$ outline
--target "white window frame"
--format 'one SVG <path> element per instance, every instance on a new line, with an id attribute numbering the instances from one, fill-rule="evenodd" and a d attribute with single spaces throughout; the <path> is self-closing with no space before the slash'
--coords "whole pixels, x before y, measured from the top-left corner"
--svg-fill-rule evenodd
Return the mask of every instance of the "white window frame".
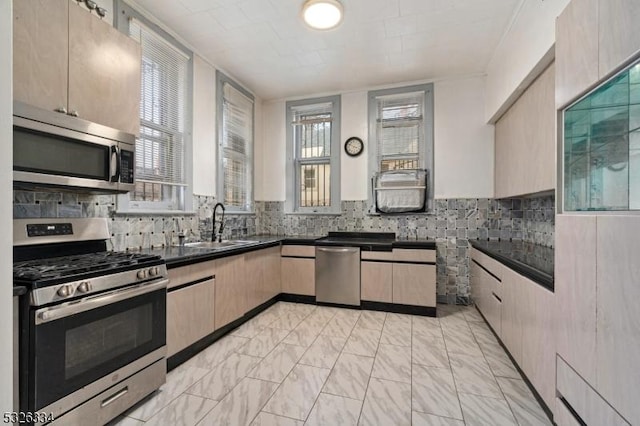
<path id="1" fill-rule="evenodd" d="M 254 214 L 254 174 L 255 176 L 254 163 L 255 131 L 255 98 L 251 93 L 221 71 L 216 70 L 216 111 L 217 133 L 217 199 L 224 204 L 227 212 L 237 214 L 245 213 L 250 214 Z M 241 207 L 226 204 L 224 198 L 225 193 L 223 152 L 224 112 L 224 84 L 228 84 L 248 98 L 253 102 L 252 117 L 252 128 L 251 139 L 245 155 L 247 167 L 246 168 L 248 175 L 246 178 L 247 187 L 245 205 Z"/>
<path id="2" fill-rule="evenodd" d="M 375 208 L 375 197 L 373 189 L 373 178 L 379 171 L 380 157 L 378 151 L 378 98 L 387 96 L 423 92 L 424 96 L 424 107 L 422 125 L 423 144 L 420 151 L 422 155 L 419 159 L 419 168 L 427 170 L 427 212 L 433 209 L 434 189 L 434 104 L 433 83 L 424 84 L 370 91 L 368 93 L 369 154 L 368 159 L 369 178 L 368 182 L 369 196 L 368 194 L 369 214 L 377 215 Z"/>
<path id="3" fill-rule="evenodd" d="M 340 178 L 341 134 L 341 95 L 292 101 L 286 102 L 286 153 L 287 157 L 286 168 L 286 189 L 285 212 L 291 214 L 341 214 Z M 301 207 L 299 198 L 301 177 L 299 173 L 301 161 L 298 157 L 298 148 L 293 129 L 293 109 L 302 106 L 310 106 L 316 104 L 325 104 L 332 103 L 331 113 L 332 117 L 331 132 L 330 179 L 331 205 L 324 207 L 319 206 L 313 207 Z"/>
<path id="4" fill-rule="evenodd" d="M 183 171 L 185 180 L 181 190 L 176 190 L 175 198 L 170 201 L 131 201 L 130 193 L 118 195 L 117 200 L 117 213 L 137 213 L 170 214 L 191 212 L 193 203 L 192 185 L 193 179 L 192 165 L 193 153 L 192 138 L 193 120 L 193 53 L 162 28 L 121 0 L 116 0 L 114 4 L 114 18 L 118 30 L 128 36 L 130 31 L 130 20 L 135 19 L 152 31 L 166 42 L 189 57 L 186 74 L 187 75 L 185 103 L 187 112 L 184 118 L 183 142 L 184 146 L 183 158 L 184 164 Z M 153 124 L 147 127 L 154 127 Z"/>

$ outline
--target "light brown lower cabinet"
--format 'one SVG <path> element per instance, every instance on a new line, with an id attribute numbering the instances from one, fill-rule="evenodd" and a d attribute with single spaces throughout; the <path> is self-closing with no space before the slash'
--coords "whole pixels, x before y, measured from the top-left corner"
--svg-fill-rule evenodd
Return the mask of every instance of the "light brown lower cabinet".
<path id="1" fill-rule="evenodd" d="M 264 265 L 264 279 L 263 283 L 264 287 L 263 298 L 263 303 L 271 299 L 281 293 L 281 263 L 280 246 L 277 246 L 259 251 L 265 256 Z"/>
<path id="2" fill-rule="evenodd" d="M 209 280 L 178 289 L 167 293 L 167 356 L 173 355 L 214 331 L 214 316 L 215 278 Z"/>
<path id="3" fill-rule="evenodd" d="M 215 260 L 215 273 L 216 277 L 215 296 L 215 328 L 216 330 L 243 316 L 247 310 L 247 287 L 245 277 L 245 264 L 244 255 L 238 255 Z"/>
<path id="4" fill-rule="evenodd" d="M 249 311 L 263 303 L 265 297 L 265 293 L 264 289 L 265 285 L 265 256 L 261 250 L 245 253 L 244 260 L 246 270 L 245 274 L 247 293 L 247 303 L 246 310 Z"/>
<path id="5" fill-rule="evenodd" d="M 502 316 L 501 339 L 519 366 L 522 365 L 523 339 L 522 322 L 522 307 L 525 302 L 524 285 L 520 275 L 506 267 L 503 272 L 502 285 L 503 293 L 502 302 Z"/>
<path id="6" fill-rule="evenodd" d="M 281 268 L 282 292 L 289 294 L 304 295 L 315 296 L 315 258 L 303 258 L 281 257 Z"/>
<path id="7" fill-rule="evenodd" d="M 393 275 L 392 271 L 393 267 L 393 263 L 375 262 L 361 261 L 361 300 L 370 301 L 391 303 L 393 295 L 392 286 Z"/>
<path id="8" fill-rule="evenodd" d="M 412 305 L 436 307 L 436 265 L 393 263 L 393 290 L 392 303 Z"/>

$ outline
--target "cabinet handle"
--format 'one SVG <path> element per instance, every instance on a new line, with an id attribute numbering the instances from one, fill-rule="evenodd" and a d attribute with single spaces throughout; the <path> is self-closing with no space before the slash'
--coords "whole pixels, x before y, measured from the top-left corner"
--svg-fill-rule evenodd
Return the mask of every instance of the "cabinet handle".
<path id="1" fill-rule="evenodd" d="M 78 111 L 77 110 L 73 110 L 69 112 L 68 111 L 68 115 L 74 117 L 78 117 L 79 115 Z"/>
<path id="2" fill-rule="evenodd" d="M 65 107 L 63 106 L 61 106 L 53 110 L 56 112 L 60 113 L 67 114 L 67 111 Z"/>

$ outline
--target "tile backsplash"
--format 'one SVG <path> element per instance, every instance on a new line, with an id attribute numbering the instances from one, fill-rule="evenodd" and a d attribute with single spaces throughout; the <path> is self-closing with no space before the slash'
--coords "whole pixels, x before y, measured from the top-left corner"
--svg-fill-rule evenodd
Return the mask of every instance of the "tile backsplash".
<path id="1" fill-rule="evenodd" d="M 377 216 L 367 215 L 367 201 L 343 201 L 341 215 L 290 215 L 284 213 L 284 202 L 256 201 L 254 214 L 226 214 L 223 238 L 234 238 L 257 234 L 282 235 L 323 235 L 330 231 L 367 231 L 394 232 L 401 238 L 435 239 L 437 248 L 437 290 L 439 302 L 469 304 L 469 239 L 505 239 L 522 240 L 553 247 L 554 230 L 555 196 L 546 197 L 493 200 L 493 199 L 436 199 L 433 211 L 428 214 L 414 214 Z M 133 249 L 176 244 L 178 232 L 183 232 L 189 241 L 211 239 L 212 227 L 212 211 L 216 201 L 213 197 L 193 195 L 193 213 L 166 215 L 134 214 L 116 214 L 116 196 L 55 192 L 42 192 L 14 190 L 14 218 L 61 217 L 108 217 L 111 235 L 110 248 L 117 250 Z"/>

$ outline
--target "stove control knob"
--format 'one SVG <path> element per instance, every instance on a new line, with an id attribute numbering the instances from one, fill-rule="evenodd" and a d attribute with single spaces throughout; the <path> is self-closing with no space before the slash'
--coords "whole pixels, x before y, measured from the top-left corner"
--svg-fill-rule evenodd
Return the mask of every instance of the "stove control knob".
<path id="1" fill-rule="evenodd" d="M 151 278 L 152 277 L 157 276 L 159 271 L 157 267 L 153 267 L 148 270 L 148 273 Z"/>
<path id="2" fill-rule="evenodd" d="M 145 279 L 147 276 L 147 274 L 145 270 L 139 270 L 137 273 L 137 278 L 140 279 Z"/>
<path id="3" fill-rule="evenodd" d="M 71 294 L 72 290 L 73 290 L 71 286 L 67 285 L 62 285 L 57 291 L 57 295 L 63 298 L 69 297 Z"/>
<path id="4" fill-rule="evenodd" d="M 79 284 L 76 290 L 80 293 L 86 293 L 90 291 L 91 289 L 90 283 L 86 281 L 84 281 Z"/>

